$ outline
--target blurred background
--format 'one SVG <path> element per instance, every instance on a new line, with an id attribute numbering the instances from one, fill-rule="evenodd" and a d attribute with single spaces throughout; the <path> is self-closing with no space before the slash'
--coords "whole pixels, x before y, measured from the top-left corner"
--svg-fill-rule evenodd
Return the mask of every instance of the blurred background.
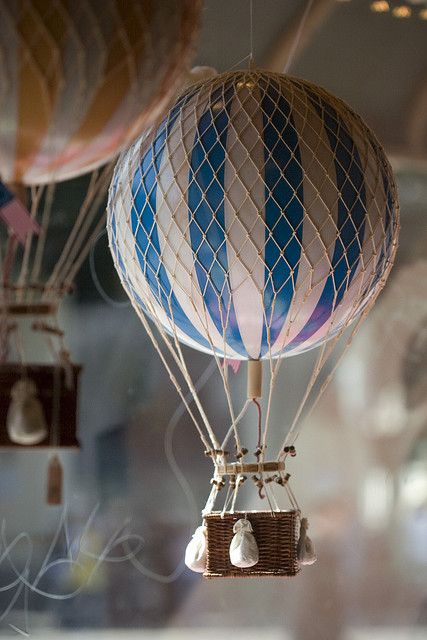
<path id="1" fill-rule="evenodd" d="M 281 72 L 290 61 L 289 72 L 319 84 L 349 103 L 368 122 L 383 143 L 395 168 L 400 196 L 402 229 L 398 259 L 387 285 L 314 413 L 306 420 L 298 444 L 298 456 L 292 463 L 293 488 L 309 517 L 319 560 L 294 579 L 206 580 L 184 568 L 182 558 L 209 489 L 211 466 L 168 378 L 122 290 L 110 258 L 105 234 L 101 234 L 62 308 L 61 319 L 74 360 L 82 365 L 79 423 L 80 451 L 63 453 L 65 505 L 55 507 L 44 504 L 47 452 L 11 449 L 0 452 L 0 503 L 2 547 L 34 589 L 14 583 L 14 567 L 0 556 L 0 636 L 13 638 L 22 631 L 36 637 L 137 637 L 217 637 L 227 632 L 239 637 L 290 640 L 388 640 L 427 637 L 427 3 L 319 0 L 253 0 L 253 42 L 256 65 Z M 220 72 L 238 66 L 251 47 L 249 0 L 205 0 L 195 64 L 212 66 Z M 273 408 L 273 425 L 280 437 L 290 419 L 289 397 L 302 392 L 305 359 L 294 367 L 292 382 L 283 370 Z M 86 177 L 60 185 L 54 231 L 59 240 L 65 236 L 74 204 L 87 184 Z M 220 426 L 227 414 L 218 374 L 214 374 L 200 393 L 208 411 Z M 194 352 L 188 355 L 194 375 L 206 381 L 210 357 Z M 244 372 L 233 379 L 234 393 L 244 393 Z"/>

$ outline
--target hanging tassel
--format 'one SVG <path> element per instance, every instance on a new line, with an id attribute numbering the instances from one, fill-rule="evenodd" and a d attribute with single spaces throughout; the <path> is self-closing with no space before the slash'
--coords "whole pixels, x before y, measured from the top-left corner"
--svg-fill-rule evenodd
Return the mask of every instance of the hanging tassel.
<path id="1" fill-rule="evenodd" d="M 297 545 L 297 556 L 298 560 L 301 565 L 312 565 L 317 561 L 317 557 L 315 551 L 313 543 L 307 534 L 308 524 L 307 518 L 302 518 L 300 528 L 300 534 L 299 539 Z"/>
<path id="2" fill-rule="evenodd" d="M 257 543 L 253 534 L 253 530 L 250 522 L 246 519 L 240 519 L 235 522 L 233 529 L 234 535 L 230 545 L 229 555 L 231 564 L 239 568 L 248 568 L 257 564 L 259 559 L 259 552 Z"/>
<path id="3" fill-rule="evenodd" d="M 49 462 L 47 476 L 47 504 L 52 505 L 60 505 L 62 502 L 62 494 L 63 472 L 62 466 L 59 458 L 57 455 L 53 455 Z"/>
<path id="4" fill-rule="evenodd" d="M 15 383 L 11 390 L 11 402 L 9 406 L 6 423 L 8 434 L 11 441 L 17 444 L 29 446 L 37 444 L 44 440 L 48 433 L 44 411 L 41 403 L 37 396 L 37 387 L 33 380 L 26 378 L 22 378 Z"/>
<path id="5" fill-rule="evenodd" d="M 59 360 L 61 365 L 64 369 L 65 375 L 65 385 L 68 390 L 72 390 L 74 387 L 74 371 L 72 362 L 70 357 L 70 353 L 64 349 L 59 352 Z"/>
<path id="6" fill-rule="evenodd" d="M 191 540 L 186 547 L 185 556 L 185 563 L 188 568 L 195 572 L 202 573 L 205 571 L 206 565 L 206 526 L 203 525 L 196 528 Z"/>

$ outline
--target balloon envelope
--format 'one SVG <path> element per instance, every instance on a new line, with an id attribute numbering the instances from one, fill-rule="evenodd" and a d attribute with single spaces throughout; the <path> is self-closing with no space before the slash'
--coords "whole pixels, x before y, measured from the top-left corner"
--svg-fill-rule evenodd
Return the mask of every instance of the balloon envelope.
<path id="1" fill-rule="evenodd" d="M 110 192 L 109 227 L 111 249 L 123 283 L 134 304 L 159 321 L 166 331 L 197 349 L 239 359 L 256 359 L 290 355 L 309 350 L 342 331 L 381 290 L 393 260 L 398 234 L 398 209 L 394 180 L 384 152 L 366 125 L 342 102 L 320 88 L 298 79 L 262 71 L 244 71 L 220 75 L 187 89 L 149 140 L 139 139 L 118 163 Z"/>

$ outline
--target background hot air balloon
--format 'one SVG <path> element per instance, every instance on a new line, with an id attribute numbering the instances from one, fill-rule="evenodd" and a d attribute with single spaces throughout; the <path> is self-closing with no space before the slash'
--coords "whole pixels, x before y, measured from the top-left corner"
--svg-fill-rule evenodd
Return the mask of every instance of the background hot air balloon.
<path id="1" fill-rule="evenodd" d="M 2 403 L 1 420 L 3 424 L 0 444 L 23 443 L 16 426 L 21 424 L 25 414 L 25 423 L 21 430 L 32 443 L 41 446 L 76 446 L 76 404 L 79 367 L 73 366 L 58 319 L 58 307 L 64 295 L 72 290 L 75 277 L 103 225 L 103 205 L 112 168 L 109 162 L 147 126 L 156 122 L 174 95 L 187 70 L 197 31 L 201 4 L 192 0 L 131 0 L 125 3 L 114 0 L 58 0 L 6 0 L 1 7 L 0 42 L 0 143 L 1 215 L 2 223 L 0 243 L 2 270 L 0 287 Z M 30 401 L 39 403 L 37 410 L 24 412 L 15 404 L 12 414 L 8 409 L 12 391 L 21 378 L 27 382 L 21 388 L 34 391 Z M 63 182 L 93 172 L 76 184 Z M 39 409 L 43 411 L 47 429 L 42 427 Z M 35 335 L 42 337 L 37 353 Z M 78 198 L 81 202 L 77 212 L 72 210 Z M 6 430 L 7 414 L 10 428 Z"/>
<path id="2" fill-rule="evenodd" d="M 73 2 L 66 0 L 7 1 L 2 4 L 0 89 L 1 103 L 0 136 L 0 171 L 3 181 L 30 185 L 65 180 L 93 170 L 115 156 L 118 150 L 158 117 L 171 99 L 186 68 L 193 48 L 200 3 L 187 0 L 172 1 L 134 0 L 124 3 L 114 0 L 80 0 Z"/>
<path id="3" fill-rule="evenodd" d="M 349 107 L 319 87 L 297 79 L 263 71 L 251 70 L 220 75 L 187 89 L 150 138 L 139 139 L 119 161 L 111 184 L 108 222 L 111 250 L 123 284 L 183 400 L 188 404 L 174 370 L 177 366 L 197 406 L 189 411 L 214 466 L 213 488 L 204 512 L 208 541 L 206 575 L 295 574 L 305 559 L 296 555 L 300 514 L 285 472 L 285 458 L 294 455 L 298 423 L 309 399 L 315 402 L 337 365 L 334 345 L 346 346 L 385 283 L 395 255 L 398 231 L 398 209 L 396 191 L 390 166 L 375 136 Z M 319 347 L 306 391 L 291 423 L 282 428 L 285 439 L 274 460 L 267 453 L 272 394 L 282 359 Z M 255 514 L 251 521 L 260 549 L 260 561 L 251 569 L 237 569 L 230 564 L 228 549 L 236 519 L 235 502 L 245 474 L 251 474 L 261 497 L 266 493 L 272 511 Z M 201 404 L 187 367 L 182 343 L 215 356 L 230 408 L 230 425 L 219 436 Z M 234 409 L 229 380 L 221 361 L 231 359 L 248 360 L 248 399 L 239 410 Z M 275 483 L 286 487 L 293 511 L 277 511 L 270 489 Z M 239 433 L 238 424 L 252 402 L 258 408 L 255 434 Z M 231 482 L 222 514 L 212 513 L 215 500 L 227 477 Z M 264 406 L 260 406 L 262 374 L 261 364 L 265 359 L 270 376 Z M 261 548 L 272 525 L 273 548 Z M 153 321 L 166 348 L 161 346 L 146 317 Z M 253 443 L 255 462 L 247 463 L 245 457 Z M 279 538 L 287 550 L 287 563 L 280 554 Z M 235 441 L 235 451 L 225 449 L 232 435 Z M 354 320 L 358 320 L 344 339 L 340 339 Z M 320 384 L 319 375 L 323 368 L 327 374 Z"/>

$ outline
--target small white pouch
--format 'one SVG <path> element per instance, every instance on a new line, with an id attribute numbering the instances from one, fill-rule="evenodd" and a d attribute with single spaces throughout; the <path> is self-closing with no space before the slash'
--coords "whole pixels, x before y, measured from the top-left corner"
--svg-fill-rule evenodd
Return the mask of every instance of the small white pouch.
<path id="1" fill-rule="evenodd" d="M 300 534 L 299 539 L 297 545 L 297 558 L 301 565 L 311 565 L 315 563 L 317 559 L 313 543 L 307 534 L 308 522 L 307 518 L 302 518 L 300 526 Z"/>
<path id="2" fill-rule="evenodd" d="M 233 529 L 234 535 L 230 545 L 229 555 L 231 564 L 239 568 L 248 568 L 257 564 L 259 559 L 259 550 L 253 532 L 251 524 L 248 519 L 239 519 L 234 525 Z"/>
<path id="3" fill-rule="evenodd" d="M 17 444 L 31 446 L 39 443 L 46 438 L 48 431 L 42 405 L 37 396 L 37 388 L 35 384 L 31 379 L 24 378 L 17 381 L 13 386 L 11 390 L 11 402 L 9 407 L 6 421 L 6 425 L 9 437 L 11 441 Z"/>
<path id="4" fill-rule="evenodd" d="M 195 531 L 190 542 L 187 545 L 185 553 L 185 563 L 188 568 L 195 572 L 202 573 L 205 571 L 206 565 L 206 527 L 201 524 Z"/>

